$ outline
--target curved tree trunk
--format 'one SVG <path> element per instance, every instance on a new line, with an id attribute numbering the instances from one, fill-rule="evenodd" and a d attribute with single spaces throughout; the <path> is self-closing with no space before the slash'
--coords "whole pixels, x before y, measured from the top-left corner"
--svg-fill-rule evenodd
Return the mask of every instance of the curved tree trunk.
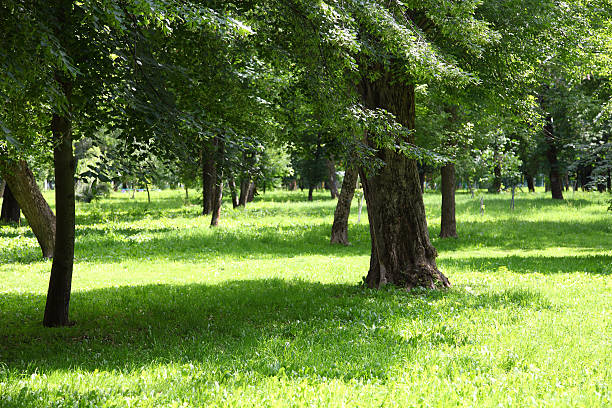
<path id="1" fill-rule="evenodd" d="M 56 144 L 54 150 L 56 212 L 57 216 L 56 221 L 55 252 L 52 265 L 43 323 L 47 327 L 72 325 L 69 319 L 69 307 L 74 257 L 75 231 L 75 185 L 74 181 L 75 161 L 73 154 L 71 121 L 69 114 L 55 114 L 52 119 L 51 127 Z M 57 78 L 68 100 L 70 99 L 72 84 L 58 73 Z"/>
<path id="2" fill-rule="evenodd" d="M 452 237 L 457 238 L 455 211 L 455 167 L 454 163 L 449 163 L 441 168 L 441 189 L 442 193 L 441 216 L 441 228 L 440 237 L 443 238 Z"/>
<path id="3" fill-rule="evenodd" d="M 351 167 L 347 167 L 345 173 L 340 195 L 337 204 L 334 215 L 334 219 L 331 232 L 331 244 L 338 243 L 344 245 L 349 245 L 348 236 L 348 222 L 351 204 L 356 187 L 358 173 L 357 169 Z"/>
<path id="4" fill-rule="evenodd" d="M 340 194 L 339 195 L 337 184 L 337 180 L 335 164 L 333 158 L 327 158 L 326 163 L 328 170 L 328 181 L 331 197 L 333 199 L 338 198 Z"/>
<path id="5" fill-rule="evenodd" d="M 39 189 L 33 174 L 25 161 L 19 161 L 17 162 L 6 162 L 3 167 L 2 176 L 11 187 L 11 190 L 19 203 L 22 211 L 29 225 L 37 239 L 42 251 L 43 257 L 48 258 L 52 258 L 54 253 L 56 225 L 56 219 L 48 204 Z"/>
<path id="6" fill-rule="evenodd" d="M 366 140 L 370 147 L 378 150 L 377 155 L 385 164 L 376 174 L 369 174 L 363 168 L 360 172 L 368 210 L 372 247 L 369 272 L 365 280 L 368 287 L 377 288 L 388 283 L 408 288 L 419 287 L 434 288 L 438 286 L 450 287 L 448 279 L 438 270 L 435 260 L 437 252 L 430 242 L 416 161 L 393 149 L 378 149 L 374 135 L 368 134 Z M 384 73 L 374 82 L 364 78 L 359 89 L 364 103 L 371 109 L 382 108 L 394 114 L 398 121 L 407 129 L 414 129 L 415 117 L 415 99 L 414 86 L 394 82 L 390 74 Z M 396 136 L 408 142 L 414 142 L 405 136 Z"/>
<path id="7" fill-rule="evenodd" d="M 9 186 L 6 186 L 3 193 L 3 201 L 1 210 L 0 215 L 0 222 L 11 223 L 20 224 L 20 214 L 21 212 L 19 204 L 13 194 Z"/>

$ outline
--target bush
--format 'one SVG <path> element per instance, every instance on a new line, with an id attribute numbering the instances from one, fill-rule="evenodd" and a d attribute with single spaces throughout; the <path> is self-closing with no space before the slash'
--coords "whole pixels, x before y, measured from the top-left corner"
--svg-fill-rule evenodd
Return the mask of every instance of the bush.
<path id="1" fill-rule="evenodd" d="M 75 195 L 77 201 L 82 202 L 89 203 L 94 200 L 104 197 L 109 197 L 111 188 L 108 183 L 81 183 L 77 183 Z"/>

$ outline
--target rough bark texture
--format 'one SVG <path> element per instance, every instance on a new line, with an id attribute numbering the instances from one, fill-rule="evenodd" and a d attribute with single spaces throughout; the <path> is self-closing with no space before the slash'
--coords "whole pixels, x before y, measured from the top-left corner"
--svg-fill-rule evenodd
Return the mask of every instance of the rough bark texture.
<path id="1" fill-rule="evenodd" d="M 202 194 L 203 200 L 202 215 L 207 215 L 211 213 L 213 204 L 214 189 L 216 180 L 216 165 L 213 152 L 207 141 L 202 149 Z"/>
<path id="2" fill-rule="evenodd" d="M 441 216 L 441 227 L 440 238 L 457 237 L 455 211 L 455 168 L 454 163 L 449 163 L 441 168 L 441 189 L 442 193 Z"/>
<path id="3" fill-rule="evenodd" d="M 534 178 L 532 175 L 525 173 L 525 177 L 528 187 L 529 192 L 535 192 L 535 189 Z"/>
<path id="4" fill-rule="evenodd" d="M 337 180 L 335 163 L 333 158 L 326 159 L 326 163 L 328 171 L 328 181 L 331 197 L 333 199 L 338 198 L 340 194 L 339 195 L 337 184 Z"/>
<path id="5" fill-rule="evenodd" d="M 334 215 L 334 219 L 331 232 L 331 244 L 336 244 L 349 245 L 348 236 L 348 219 L 349 219 L 351 203 L 355 192 L 358 174 L 358 170 L 348 166 L 345 173 L 340 195 L 337 204 Z"/>
<path id="6" fill-rule="evenodd" d="M 20 207 L 9 186 L 6 186 L 3 193 L 3 201 L 1 210 L 0 215 L 0 222 L 7 223 L 13 223 L 20 224 Z"/>
<path id="7" fill-rule="evenodd" d="M 42 251 L 43 257 L 48 258 L 52 258 L 54 253 L 56 224 L 56 220 L 54 215 L 39 189 L 33 174 L 25 161 L 11 162 L 4 162 L 2 170 L 2 175 L 11 187 L 11 190 L 19 203 L 22 211 L 29 225 L 37 239 Z"/>
<path id="8" fill-rule="evenodd" d="M 557 148 L 554 140 L 552 120 L 551 122 L 550 118 L 544 128 L 546 144 L 547 144 L 546 156 L 549 163 L 550 170 L 549 174 L 550 184 L 550 188 L 553 199 L 558 199 L 563 200 L 563 182 L 560 170 L 560 166 L 557 157 Z"/>
<path id="9" fill-rule="evenodd" d="M 377 156 L 386 164 L 374 174 L 368 174 L 363 168 L 360 172 L 368 210 L 372 246 L 371 250 L 370 269 L 365 281 L 369 287 L 376 288 L 388 283 L 408 288 L 419 287 L 435 288 L 440 285 L 446 287 L 450 286 L 448 279 L 438 270 L 435 260 L 437 252 L 430 242 L 416 161 L 392 149 L 378 149 Z M 374 82 L 368 79 L 364 79 L 359 89 L 364 103 L 371 109 L 382 108 L 394 114 L 399 122 L 408 129 L 414 129 L 415 117 L 415 101 L 414 86 L 394 82 L 388 73 L 384 73 Z M 370 147 L 376 148 L 375 135 L 367 134 L 366 141 Z"/>
<path id="10" fill-rule="evenodd" d="M 74 257 L 75 229 L 75 185 L 74 181 L 75 161 L 73 154 L 71 121 L 68 113 L 55 113 L 52 118 L 51 127 L 56 144 L 54 150 L 56 213 L 56 228 L 55 249 L 43 322 L 44 326 L 50 327 L 71 325 L 69 318 L 69 307 Z M 59 73 L 56 78 L 61 85 L 68 100 L 70 100 L 71 84 Z"/>

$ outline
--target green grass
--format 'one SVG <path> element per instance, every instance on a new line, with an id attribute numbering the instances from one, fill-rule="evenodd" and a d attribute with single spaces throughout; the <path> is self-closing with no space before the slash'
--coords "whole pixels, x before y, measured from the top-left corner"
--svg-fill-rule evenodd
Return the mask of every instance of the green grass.
<path id="1" fill-rule="evenodd" d="M 449 291 L 368 290 L 357 285 L 367 270 L 369 258 L 369 233 L 366 214 L 358 225 L 355 202 L 351 216 L 349 248 L 328 245 L 334 203 L 321 191 L 310 204 L 303 193 L 272 192 L 260 197 L 245 210 L 230 210 L 225 203 L 221 227 L 210 230 L 195 201 L 185 206 L 180 191 L 153 193 L 153 204 L 147 205 L 145 192 L 130 200 L 126 193 L 77 208 L 77 239 L 71 315 L 78 325 L 69 328 L 45 329 L 41 326 L 50 263 L 41 261 L 35 239 L 26 227 L 0 226 L 0 407 L 124 407 L 277 406 L 471 406 L 612 407 L 612 214 L 606 213 L 605 195 L 569 193 L 566 202 L 554 202 L 542 193 L 517 195 L 516 211 L 509 211 L 509 195 L 485 195 L 486 213 L 480 216 L 478 199 L 462 193 L 457 196 L 458 239 L 439 240 L 439 195 L 427 194 L 425 198 L 432 240 L 439 252 L 438 264 L 454 285 Z"/>

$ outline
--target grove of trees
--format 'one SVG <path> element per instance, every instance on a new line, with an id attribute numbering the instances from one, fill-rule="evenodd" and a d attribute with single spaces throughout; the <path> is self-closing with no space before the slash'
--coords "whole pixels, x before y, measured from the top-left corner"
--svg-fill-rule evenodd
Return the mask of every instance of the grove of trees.
<path id="1" fill-rule="evenodd" d="M 0 172 L 3 185 L 2 221 L 18 223 L 21 210 L 47 258 L 53 258 L 43 325 L 70 326 L 69 309 L 75 245 L 75 201 L 81 197 L 94 197 L 113 187 L 185 186 L 201 188 L 202 215 L 211 215 L 211 227 L 221 223 L 223 190 L 231 195 L 233 207 L 246 206 L 255 196 L 277 186 L 307 190 L 312 200 L 314 189 L 325 186 L 338 201 L 330 242 L 349 245 L 348 217 L 355 190 L 362 187 L 367 205 L 371 242 L 370 267 L 364 282 L 372 289 L 391 284 L 409 289 L 450 287 L 450 281 L 436 265 L 437 250 L 431 244 L 422 194 L 426 184 L 442 186 L 441 237 L 456 237 L 455 189 L 485 187 L 493 194 L 525 185 L 532 192 L 537 175 L 543 180 L 553 199 L 562 199 L 567 188 L 612 191 L 612 4 L 607 0 L 519 0 L 411 1 L 291 0 L 287 1 L 93 0 L 4 0 L 0 5 Z M 55 193 L 55 215 L 45 200 L 36 181 L 52 180 Z"/>

